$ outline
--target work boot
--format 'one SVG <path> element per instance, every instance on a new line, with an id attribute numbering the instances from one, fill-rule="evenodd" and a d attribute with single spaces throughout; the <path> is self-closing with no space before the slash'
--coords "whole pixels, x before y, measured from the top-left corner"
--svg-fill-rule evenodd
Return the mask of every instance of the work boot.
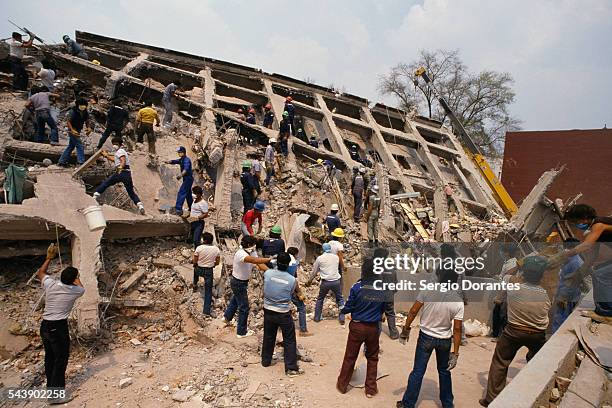
<path id="1" fill-rule="evenodd" d="M 100 193 L 96 192 L 94 192 L 93 197 L 96 201 L 96 202 L 100 203 L 99 202 Z"/>
<path id="2" fill-rule="evenodd" d="M 302 337 L 308 337 L 313 335 L 314 334 L 310 332 L 306 330 L 307 331 L 299 331 L 299 336 Z"/>
<path id="3" fill-rule="evenodd" d="M 396 320 L 395 316 L 387 316 L 387 320 L 389 331 L 389 337 L 393 340 L 395 340 L 399 338 L 399 332 L 396 326 Z"/>
<path id="4" fill-rule="evenodd" d="M 142 202 L 140 202 L 136 205 L 138 206 L 138 211 L 141 215 L 145 215 L 145 210 L 144 206 Z"/>

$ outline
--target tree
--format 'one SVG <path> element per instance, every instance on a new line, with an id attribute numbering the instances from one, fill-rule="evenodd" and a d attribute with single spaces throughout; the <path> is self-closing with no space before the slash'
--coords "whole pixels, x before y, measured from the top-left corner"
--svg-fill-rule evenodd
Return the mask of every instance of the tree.
<path id="1" fill-rule="evenodd" d="M 447 121 L 446 113 L 437 102 L 433 93 L 423 80 L 416 77 L 414 73 L 418 67 L 424 67 L 437 90 L 444 97 L 476 144 L 487 154 L 498 155 L 502 147 L 506 130 L 516 130 L 520 128 L 520 120 L 510 115 L 509 106 L 513 103 L 515 95 L 512 86 L 514 82 L 510 74 L 487 70 L 472 75 L 461 59 L 458 50 L 438 50 L 434 51 L 420 50 L 418 59 L 409 64 L 401 63 L 392 68 L 389 74 L 381 76 L 379 83 L 379 91 L 384 95 L 391 95 L 397 98 L 401 108 L 408 111 L 414 109 L 426 111 L 429 118 L 435 119 L 443 122 Z"/>

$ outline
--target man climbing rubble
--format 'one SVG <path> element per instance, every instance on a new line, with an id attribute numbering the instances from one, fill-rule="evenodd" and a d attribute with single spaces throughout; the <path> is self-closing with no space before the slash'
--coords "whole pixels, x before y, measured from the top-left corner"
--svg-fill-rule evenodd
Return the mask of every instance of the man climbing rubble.
<path id="1" fill-rule="evenodd" d="M 122 138 L 118 137 L 114 137 L 112 140 L 114 155 L 106 151 L 102 151 L 102 155 L 109 161 L 114 162 L 115 168 L 115 172 L 102 183 L 96 190 L 93 195 L 93 197 L 97 202 L 103 192 L 109 187 L 118 183 L 122 183 L 124 186 L 130 199 L 137 205 L 139 213 L 144 216 L 145 212 L 145 209 L 143 204 L 134 189 L 131 173 L 129 156 L 123 146 Z"/>
<path id="2" fill-rule="evenodd" d="M 275 162 L 275 152 L 276 138 L 270 138 L 264 154 L 264 160 L 266 173 L 265 184 L 269 185 L 270 181 L 275 173 L 275 168 L 274 170 Z"/>
<path id="3" fill-rule="evenodd" d="M 41 323 L 40 332 L 45 352 L 45 358 L 44 363 L 47 388 L 53 388 L 66 389 L 65 375 L 70 353 L 70 340 L 68 318 L 76 300 L 84 294 L 85 290 L 79 278 L 79 272 L 76 268 L 69 266 L 63 269 L 59 280 L 53 278 L 47 273 L 50 262 L 57 255 L 58 250 L 55 244 L 51 244 L 47 251 L 46 259 L 37 272 L 37 276 L 40 280 L 45 293 L 45 305 Z M 65 395 L 64 397 L 51 400 L 49 404 L 63 404 L 72 400 L 71 396 Z"/>
<path id="4" fill-rule="evenodd" d="M 194 274 L 193 281 L 193 292 L 197 291 L 199 277 L 203 277 L 204 281 L 203 312 L 204 316 L 214 317 L 211 310 L 212 304 L 213 274 L 214 267 L 220 264 L 220 249 L 213 245 L 214 236 L 210 233 L 206 232 L 202 235 L 203 244 L 198 246 L 195 250 L 193 257 Z"/>
<path id="5" fill-rule="evenodd" d="M 283 119 L 281 121 L 279 125 L 279 139 L 280 151 L 283 157 L 286 158 L 289 152 L 288 149 L 288 140 L 290 136 L 291 128 L 291 123 L 289 117 L 289 113 L 285 110 L 282 115 L 283 115 Z"/>
<path id="6" fill-rule="evenodd" d="M 167 164 L 179 165 L 181 173 L 176 177 L 177 181 L 182 179 L 182 183 L 178 191 L 175 209 L 177 215 L 182 216 L 183 214 L 183 203 L 187 200 L 188 211 L 191 211 L 193 200 L 192 194 L 193 176 L 192 163 L 190 158 L 186 156 L 186 149 L 184 146 L 180 146 L 175 150 L 180 158 L 164 162 Z"/>
<path id="7" fill-rule="evenodd" d="M 341 276 L 339 272 L 339 259 L 338 255 L 332 253 L 332 246 L 328 243 L 324 243 L 322 247 L 324 253 L 316 259 L 310 276 L 307 282 L 307 287 L 311 284 L 317 274 L 320 274 L 321 280 L 319 292 L 316 302 L 313 321 L 317 322 L 321 322 L 324 301 L 327 294 L 331 291 L 335 297 L 336 303 L 340 311 L 344 305 L 344 301 L 342 291 Z M 339 311 L 338 320 L 342 326 L 345 322 L 345 316 Z"/>
<path id="8" fill-rule="evenodd" d="M 32 88 L 32 95 L 28 100 L 26 107 L 34 109 L 37 128 L 37 143 L 44 143 L 46 136 L 45 129 L 48 124 L 51 130 L 50 135 L 50 145 L 59 145 L 58 132 L 57 125 L 50 111 L 51 107 L 51 99 L 55 99 L 59 98 L 59 95 L 48 91 L 45 87 L 39 87 L 37 86 Z"/>
<path id="9" fill-rule="evenodd" d="M 270 231 L 270 237 L 263 240 L 262 249 L 262 255 L 265 257 L 271 257 L 280 254 L 281 252 L 285 252 L 285 242 L 281 237 L 282 231 L 281 227 L 275 224 Z"/>
<path id="10" fill-rule="evenodd" d="M 262 214 L 265 209 L 265 205 L 263 201 L 257 201 L 252 209 L 248 210 L 243 216 L 241 224 L 241 229 L 243 236 L 249 236 L 258 235 L 261 233 L 263 226 Z M 258 224 L 258 228 L 256 233 L 254 233 L 253 226 L 256 220 Z"/>
<path id="11" fill-rule="evenodd" d="M 88 60 L 89 58 L 82 45 L 77 42 L 69 37 L 68 35 L 64 35 L 62 39 L 66 45 L 67 50 L 70 55 L 79 57 L 80 58 Z"/>
<path id="12" fill-rule="evenodd" d="M 248 284 L 251 274 L 253 266 L 256 264 L 261 271 L 267 270 L 266 264 L 270 262 L 272 258 L 259 258 L 255 250 L 256 240 L 253 236 L 244 236 L 241 241 L 241 245 L 234 256 L 232 274 L 230 284 L 232 295 L 224 314 L 224 323 L 229 326 L 237 311 L 238 312 L 237 333 L 237 338 L 245 338 L 254 334 L 253 330 L 247 330 L 249 308 L 250 310 L 248 295 Z"/>
<path id="13" fill-rule="evenodd" d="M 364 192 L 367 188 L 364 177 L 365 172 L 366 172 L 364 167 L 359 168 L 355 167 L 353 169 L 353 176 L 351 186 L 351 191 L 353 196 L 354 202 L 354 209 L 353 218 L 355 222 L 359 222 L 361 214 L 362 209 L 363 199 Z"/>
<path id="14" fill-rule="evenodd" d="M 85 161 L 84 147 L 81 138 L 81 132 L 84 126 L 86 135 L 91 134 L 91 129 L 89 123 L 89 114 L 87 110 L 88 103 L 86 99 L 82 98 L 78 98 L 75 103 L 75 106 L 71 109 L 67 123 L 69 131 L 69 143 L 58 161 L 58 165 L 63 166 L 68 166 L 68 162 L 73 151 L 76 147 L 77 161 L 79 165 L 83 164 Z"/>
<path id="15" fill-rule="evenodd" d="M 246 117 L 246 122 L 250 124 L 255 125 L 256 123 L 255 109 L 252 107 L 251 106 L 248 110 L 248 113 Z"/>
<path id="16" fill-rule="evenodd" d="M 106 124 L 106 128 L 101 136 L 96 149 L 101 149 L 110 135 L 114 132 L 115 137 L 122 138 L 122 132 L 129 120 L 129 114 L 127 110 L 121 106 L 119 98 L 115 98 L 111 101 L 112 105 L 107 112 Z"/>
<path id="17" fill-rule="evenodd" d="M 143 143 L 145 134 L 147 138 L 149 157 L 149 165 L 153 166 L 155 159 L 156 150 L 155 146 L 156 140 L 156 135 L 154 129 L 154 125 L 159 128 L 160 124 L 160 119 L 158 113 L 152 106 L 152 102 L 150 100 L 145 102 L 145 106 L 138 111 L 136 118 L 136 134 L 138 143 Z"/>
<path id="18" fill-rule="evenodd" d="M 14 89 L 17 90 L 23 91 L 27 90 L 29 78 L 23 62 L 24 52 L 26 48 L 32 47 L 35 36 L 33 33 L 29 33 L 29 38 L 27 41 L 23 41 L 22 35 L 17 32 L 13 32 L 11 41 L 9 44 L 9 61 L 13 77 L 12 84 Z"/>
<path id="19" fill-rule="evenodd" d="M 299 290 L 297 279 L 288 272 L 289 265 L 291 261 L 290 254 L 281 251 L 276 258 L 276 268 L 266 270 L 263 275 L 264 285 L 263 291 L 264 295 L 264 321 L 263 326 L 264 330 L 261 350 L 262 366 L 267 367 L 271 365 L 278 330 L 281 329 L 283 341 L 285 373 L 290 377 L 296 376 L 305 373 L 299 367 L 297 361 L 297 347 L 294 322 L 291 315 L 290 306 L 292 298 Z"/>
<path id="20" fill-rule="evenodd" d="M 190 212 L 190 224 L 194 247 L 194 249 L 199 246 L 202 234 L 205 224 L 205 220 L 209 215 L 209 208 L 208 201 L 203 196 L 203 189 L 199 186 L 194 186 L 192 189 L 193 196 L 192 194 L 193 201 Z"/>
<path id="21" fill-rule="evenodd" d="M 272 129 L 272 127 L 274 120 L 274 113 L 272 110 L 272 105 L 269 103 L 267 103 L 264 108 L 264 114 L 263 121 L 262 125 L 267 128 Z"/>
<path id="22" fill-rule="evenodd" d="M 173 107 L 175 103 L 176 99 L 175 95 L 181 86 L 180 81 L 174 81 L 167 85 L 164 90 L 162 98 L 162 102 L 164 107 L 164 111 L 163 122 L 164 127 L 170 126 L 173 116 Z"/>
<path id="23" fill-rule="evenodd" d="M 290 125 L 290 131 L 293 136 L 297 135 L 296 134 L 295 123 L 295 107 L 292 102 L 293 102 L 293 98 L 291 96 L 287 96 L 285 102 L 283 115 L 285 117 L 284 112 L 288 112 L 287 113 L 288 124 Z"/>
<path id="24" fill-rule="evenodd" d="M 380 208 L 381 204 L 381 200 L 378 194 L 379 190 L 378 185 L 373 185 L 370 191 L 369 197 L 368 201 L 367 212 L 365 216 L 367 222 L 367 226 L 368 244 L 373 245 L 371 244 L 378 245 L 378 231 Z"/>
<path id="25" fill-rule="evenodd" d="M 253 208 L 256 199 L 261 192 L 261 188 L 260 188 L 255 176 L 251 170 L 252 164 L 250 160 L 245 160 L 242 164 L 242 172 L 240 177 L 240 181 L 242 186 L 242 190 L 243 208 L 244 213 Z"/>
<path id="26" fill-rule="evenodd" d="M 338 215 L 339 209 L 339 204 L 333 203 L 330 208 L 330 212 L 325 219 L 325 223 L 327 230 L 328 235 L 331 239 L 331 233 L 338 228 L 341 228 L 341 221 Z"/>

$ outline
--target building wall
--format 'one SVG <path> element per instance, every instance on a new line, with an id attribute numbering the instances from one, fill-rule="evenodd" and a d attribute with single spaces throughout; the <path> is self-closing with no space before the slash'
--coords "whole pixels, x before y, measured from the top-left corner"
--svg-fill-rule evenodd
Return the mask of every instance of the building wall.
<path id="1" fill-rule="evenodd" d="M 550 199 L 561 198 L 565 200 L 572 198 L 579 193 L 584 194 L 579 202 L 591 205 L 602 215 L 612 214 L 612 129 L 595 129 L 591 130 L 543 131 L 529 131 L 507 132 L 506 136 L 502 176 L 502 183 L 518 205 L 529 193 L 544 171 L 565 165 L 566 169 L 561 173 L 547 194 Z"/>

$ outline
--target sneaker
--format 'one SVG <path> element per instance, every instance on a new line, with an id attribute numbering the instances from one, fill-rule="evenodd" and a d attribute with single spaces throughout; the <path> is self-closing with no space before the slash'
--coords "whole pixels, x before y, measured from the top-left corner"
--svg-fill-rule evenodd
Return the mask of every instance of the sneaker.
<path id="1" fill-rule="evenodd" d="M 399 339 L 400 335 L 398 330 L 396 329 L 391 331 L 390 331 L 389 335 L 390 339 L 394 340 Z"/>
<path id="2" fill-rule="evenodd" d="M 145 215 L 145 210 L 144 206 L 142 202 L 140 202 L 136 205 L 138 206 L 138 211 L 141 215 Z"/>
<path id="3" fill-rule="evenodd" d="M 237 338 L 241 339 L 247 337 L 253 336 L 254 335 L 254 331 L 252 330 L 248 330 L 246 334 L 243 335 L 237 334 Z"/>
<path id="4" fill-rule="evenodd" d="M 226 327 L 228 327 L 232 326 L 232 322 L 231 320 L 227 320 L 224 318 L 223 317 L 223 322 L 225 326 Z"/>
<path id="5" fill-rule="evenodd" d="M 96 201 L 96 202 L 100 203 L 99 202 L 100 193 L 96 192 L 94 192 L 93 197 Z"/>
<path id="6" fill-rule="evenodd" d="M 299 334 L 300 337 L 309 337 L 313 335 L 314 334 L 310 332 L 306 330 L 307 331 L 300 331 Z"/>
<path id="7" fill-rule="evenodd" d="M 286 371 L 286 375 L 289 377 L 295 377 L 304 374 L 304 370 L 300 368 L 297 369 L 299 370 L 288 370 Z"/>
<path id="8" fill-rule="evenodd" d="M 51 405 L 58 405 L 65 404 L 72 401 L 75 398 L 72 396 L 68 396 L 61 398 L 49 399 L 48 404 Z"/>
<path id="9" fill-rule="evenodd" d="M 488 407 L 490 403 L 484 399 L 480 399 L 479 402 L 480 405 L 484 407 Z"/>
<path id="10" fill-rule="evenodd" d="M 345 324 L 345 320 L 341 320 L 339 321 L 340 325 L 344 326 Z"/>

